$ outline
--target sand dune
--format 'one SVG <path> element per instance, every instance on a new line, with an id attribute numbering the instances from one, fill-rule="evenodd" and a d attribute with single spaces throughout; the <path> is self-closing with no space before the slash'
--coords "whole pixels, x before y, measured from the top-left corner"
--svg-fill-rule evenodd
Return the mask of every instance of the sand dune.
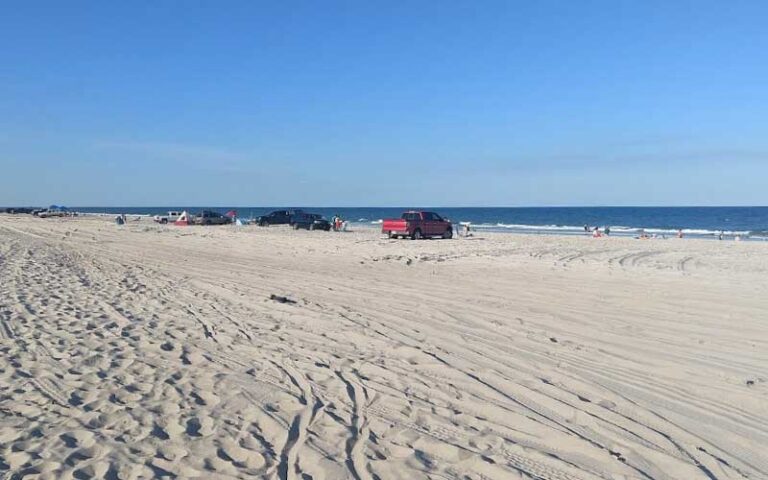
<path id="1" fill-rule="evenodd" d="M 118 227 L 100 218 L 52 219 L 0 216 L 0 475 L 4 478 L 187 478 L 348 479 L 753 479 L 768 478 L 768 244 L 686 240 L 602 239 L 491 234 L 448 241 L 392 241 L 371 230 L 342 234 L 262 228 L 156 226 L 145 220 Z"/>

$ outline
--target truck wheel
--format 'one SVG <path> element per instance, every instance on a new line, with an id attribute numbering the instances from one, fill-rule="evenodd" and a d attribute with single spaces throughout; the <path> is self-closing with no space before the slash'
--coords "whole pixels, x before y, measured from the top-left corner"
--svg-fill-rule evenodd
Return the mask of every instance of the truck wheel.
<path id="1" fill-rule="evenodd" d="M 292 227 L 294 230 L 298 230 L 299 228 L 299 227 L 298 223 L 294 223 L 292 226 Z"/>
<path id="2" fill-rule="evenodd" d="M 413 233 L 411 237 L 414 240 L 420 240 L 423 238 L 420 229 L 416 229 Z"/>
<path id="3" fill-rule="evenodd" d="M 442 237 L 444 239 L 451 239 L 453 235 L 453 231 L 452 227 L 450 228 L 448 228 L 444 233 Z"/>
<path id="4" fill-rule="evenodd" d="M 397 237 L 398 236 L 391 231 L 389 231 L 388 234 L 388 238 L 392 239 L 396 239 Z"/>
<path id="5" fill-rule="evenodd" d="M 161 224 L 166 224 L 168 223 L 168 219 L 164 218 L 161 220 Z"/>

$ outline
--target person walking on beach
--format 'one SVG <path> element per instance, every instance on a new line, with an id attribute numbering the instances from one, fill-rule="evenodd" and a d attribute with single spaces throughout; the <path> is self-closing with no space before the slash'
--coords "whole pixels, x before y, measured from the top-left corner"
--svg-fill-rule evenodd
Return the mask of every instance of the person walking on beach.
<path id="1" fill-rule="evenodd" d="M 605 226 L 604 230 L 604 234 L 607 236 L 611 235 L 610 234 L 610 228 L 609 226 Z"/>

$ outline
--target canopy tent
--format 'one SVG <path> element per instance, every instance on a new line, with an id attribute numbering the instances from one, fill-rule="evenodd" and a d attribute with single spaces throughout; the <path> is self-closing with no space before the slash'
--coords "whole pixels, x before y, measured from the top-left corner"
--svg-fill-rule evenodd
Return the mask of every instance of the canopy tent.
<path id="1" fill-rule="evenodd" d="M 190 219 L 189 215 L 187 211 L 183 211 L 181 215 L 179 217 L 174 223 L 174 225 L 181 226 L 186 226 L 190 225 Z"/>

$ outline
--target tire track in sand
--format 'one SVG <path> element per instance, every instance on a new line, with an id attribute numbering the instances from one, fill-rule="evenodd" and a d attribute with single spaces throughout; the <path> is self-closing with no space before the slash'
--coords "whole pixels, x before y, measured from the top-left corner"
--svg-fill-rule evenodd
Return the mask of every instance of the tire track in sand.
<path id="1" fill-rule="evenodd" d="M 367 396 L 364 387 L 357 382 L 347 378 L 349 374 L 345 374 L 340 370 L 336 370 L 336 376 L 346 385 L 346 391 L 352 405 L 352 414 L 350 430 L 351 435 L 346 442 L 347 466 L 356 480 L 373 480 L 367 468 L 367 463 L 364 455 L 365 443 L 369 436 L 370 432 L 367 418 L 365 414 L 365 399 Z"/>
<path id="2" fill-rule="evenodd" d="M 299 400 L 304 407 L 296 414 L 290 424 L 288 436 L 280 454 L 280 461 L 276 468 L 279 480 L 299 480 L 304 478 L 298 460 L 298 455 L 306 440 L 309 427 L 324 406 L 323 402 L 313 394 L 311 387 L 302 376 L 286 363 L 271 362 L 286 374 L 290 380 L 301 392 Z"/>

